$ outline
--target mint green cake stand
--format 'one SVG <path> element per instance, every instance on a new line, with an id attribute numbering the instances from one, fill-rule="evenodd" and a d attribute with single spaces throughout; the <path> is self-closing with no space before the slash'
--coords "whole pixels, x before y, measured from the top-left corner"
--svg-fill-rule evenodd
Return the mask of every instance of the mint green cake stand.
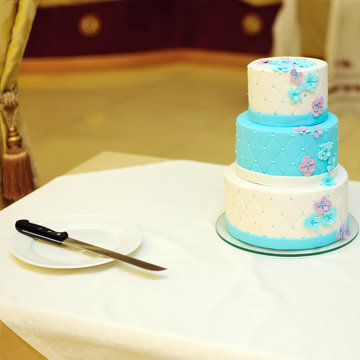
<path id="1" fill-rule="evenodd" d="M 222 240 L 231 245 L 242 250 L 258 254 L 274 256 L 287 257 L 294 257 L 318 255 L 326 253 L 340 249 L 351 243 L 356 237 L 358 233 L 359 229 L 359 224 L 353 216 L 349 214 L 349 224 L 350 232 L 346 239 L 338 240 L 333 243 L 326 246 L 311 249 L 299 250 L 285 250 L 271 249 L 259 247 L 243 242 L 237 239 L 230 235 L 226 228 L 225 221 L 225 212 L 216 220 L 216 231 Z"/>

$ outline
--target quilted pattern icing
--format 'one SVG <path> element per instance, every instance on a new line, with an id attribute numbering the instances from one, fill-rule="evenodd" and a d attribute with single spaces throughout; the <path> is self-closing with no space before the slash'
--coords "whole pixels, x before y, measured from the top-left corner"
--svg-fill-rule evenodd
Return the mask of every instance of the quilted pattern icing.
<path id="1" fill-rule="evenodd" d="M 248 65 L 248 81 L 249 111 L 239 114 L 236 123 L 236 161 L 227 170 L 225 176 L 226 217 L 228 231 L 243 240 L 263 247 L 279 246 L 276 248 L 310 248 L 334 241 L 338 230 L 348 220 L 348 178 L 346 170 L 337 164 L 338 140 L 338 118 L 327 110 L 328 90 L 326 62 L 317 59 L 291 58 L 284 58 L 258 59 Z M 321 185 L 324 174 L 331 172 L 332 183 L 327 186 Z M 330 210 L 323 210 L 325 205 Z"/>
<path id="2" fill-rule="evenodd" d="M 320 185 L 301 188 L 280 189 L 252 183 L 239 178 L 235 173 L 234 166 L 230 166 L 227 170 L 225 177 L 225 186 L 226 214 L 227 218 L 232 225 L 241 230 L 256 235 L 277 238 L 298 238 L 319 236 L 333 232 L 339 229 L 340 225 L 346 221 L 348 214 L 347 210 L 348 206 L 348 183 L 346 170 L 342 167 L 336 177 L 336 186 L 324 187 Z M 306 228 L 303 223 L 304 219 L 314 212 L 314 201 L 320 200 L 325 195 L 337 210 L 337 215 L 335 223 L 329 226 L 322 226 L 316 231 Z"/>
<path id="3" fill-rule="evenodd" d="M 324 97 L 324 108 L 327 107 L 328 93 L 328 81 L 327 62 L 317 59 L 309 59 L 316 64 L 309 68 L 302 69 L 298 68 L 304 75 L 304 79 L 308 73 L 315 74 L 319 79 L 316 88 L 312 91 L 304 91 L 302 99 L 293 104 L 290 101 L 288 91 L 291 88 L 296 88 L 295 84 L 291 82 L 289 71 L 273 71 L 271 66 L 261 64 L 258 59 L 248 65 L 248 95 L 249 107 L 254 111 L 267 114 L 292 114 L 296 115 L 305 114 L 311 112 L 312 106 L 312 102 L 319 97 Z"/>
<path id="4" fill-rule="evenodd" d="M 318 154 L 320 150 L 320 145 L 328 142 L 332 143 L 331 152 L 331 157 L 334 157 L 334 165 L 337 165 L 338 139 L 338 119 L 334 114 L 330 113 L 328 119 L 320 125 L 322 133 L 319 137 L 314 136 L 314 132 L 315 126 L 308 127 L 310 133 L 300 134 L 291 127 L 278 127 L 264 126 L 253 123 L 248 118 L 248 112 L 244 112 L 238 116 L 236 124 L 236 163 L 240 166 L 246 169 L 263 174 L 282 176 L 304 176 L 299 167 L 304 156 L 308 156 L 316 161 L 315 169 L 312 175 L 318 175 L 328 172 L 328 161 L 319 159 Z"/>

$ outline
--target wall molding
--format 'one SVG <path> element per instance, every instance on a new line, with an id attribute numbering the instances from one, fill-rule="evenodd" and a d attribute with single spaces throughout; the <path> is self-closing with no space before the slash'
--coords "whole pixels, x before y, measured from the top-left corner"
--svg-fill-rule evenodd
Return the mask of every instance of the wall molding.
<path id="1" fill-rule="evenodd" d="M 61 57 L 24 58 L 20 68 L 20 73 L 28 73 L 61 72 L 101 70 L 107 70 L 130 67 L 155 65 L 179 62 L 238 67 L 245 69 L 248 63 L 263 56 L 258 54 L 253 54 L 233 53 L 217 51 L 188 49 L 184 48 L 172 49 L 122 54 L 96 55 Z"/>

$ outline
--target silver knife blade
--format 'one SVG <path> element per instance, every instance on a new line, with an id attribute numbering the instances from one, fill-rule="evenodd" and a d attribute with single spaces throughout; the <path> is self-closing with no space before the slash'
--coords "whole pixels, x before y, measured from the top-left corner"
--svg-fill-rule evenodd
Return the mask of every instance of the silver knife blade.
<path id="1" fill-rule="evenodd" d="M 161 271 L 166 270 L 166 268 L 146 262 L 142 260 L 135 258 L 97 246 L 85 242 L 69 237 L 67 232 L 58 232 L 37 224 L 32 223 L 27 220 L 18 220 L 15 225 L 16 229 L 21 233 L 36 239 L 46 240 L 53 243 L 70 246 L 79 249 L 85 250 L 128 263 L 148 270 L 157 271 Z"/>
<path id="2" fill-rule="evenodd" d="M 80 241 L 70 237 L 62 242 L 63 244 L 74 247 L 74 248 L 83 249 L 108 257 L 125 262 L 147 269 L 147 270 L 158 271 L 166 270 L 165 268 L 131 257 L 123 254 L 106 249 L 87 243 Z"/>

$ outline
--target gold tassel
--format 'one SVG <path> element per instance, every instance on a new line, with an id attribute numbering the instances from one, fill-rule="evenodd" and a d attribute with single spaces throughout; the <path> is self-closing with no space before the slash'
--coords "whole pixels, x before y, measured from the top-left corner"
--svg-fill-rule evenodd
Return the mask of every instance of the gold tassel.
<path id="1" fill-rule="evenodd" d="M 10 128 L 7 137 L 7 148 L 3 156 L 2 163 L 2 181 L 3 197 L 8 200 L 17 200 L 23 197 L 35 189 L 32 172 L 31 164 L 29 154 L 22 148 L 22 139 L 21 137 L 15 128 Z"/>
<path id="2" fill-rule="evenodd" d="M 23 197 L 35 189 L 31 164 L 29 155 L 22 146 L 22 138 L 18 132 L 15 125 L 19 111 L 18 94 L 18 90 L 16 86 L 13 91 L 7 91 L 0 95 L 0 108 L 3 119 L 7 129 L 6 149 L 2 159 L 2 194 L 4 199 L 15 201 Z"/>

